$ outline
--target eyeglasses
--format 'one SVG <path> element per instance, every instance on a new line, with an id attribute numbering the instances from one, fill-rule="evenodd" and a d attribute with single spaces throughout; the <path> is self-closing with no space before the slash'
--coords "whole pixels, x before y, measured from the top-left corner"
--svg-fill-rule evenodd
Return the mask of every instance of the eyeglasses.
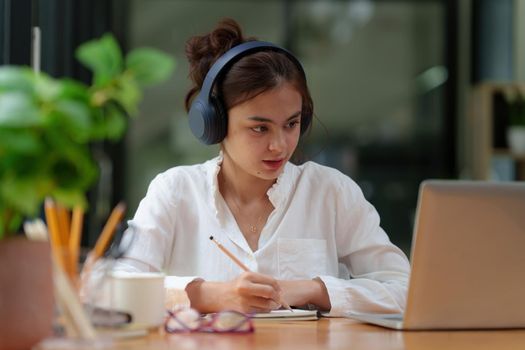
<path id="1" fill-rule="evenodd" d="M 184 308 L 174 311 L 167 311 L 168 315 L 165 321 L 165 328 L 166 332 L 171 333 L 196 332 L 223 333 L 249 333 L 254 331 L 253 321 L 249 315 L 235 311 L 223 311 L 202 316 L 195 310 L 190 308 Z"/>

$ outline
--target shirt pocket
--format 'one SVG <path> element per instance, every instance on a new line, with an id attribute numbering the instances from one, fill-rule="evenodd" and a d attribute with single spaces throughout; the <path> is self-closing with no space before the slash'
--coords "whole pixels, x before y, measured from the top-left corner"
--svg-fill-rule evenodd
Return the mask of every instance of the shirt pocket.
<path id="1" fill-rule="evenodd" d="M 326 254 L 327 245 L 326 240 L 320 239 L 295 239 L 279 238 L 277 242 L 278 248 L 278 264 L 279 278 L 284 279 L 308 279 L 326 274 L 327 266 L 327 252 Z"/>

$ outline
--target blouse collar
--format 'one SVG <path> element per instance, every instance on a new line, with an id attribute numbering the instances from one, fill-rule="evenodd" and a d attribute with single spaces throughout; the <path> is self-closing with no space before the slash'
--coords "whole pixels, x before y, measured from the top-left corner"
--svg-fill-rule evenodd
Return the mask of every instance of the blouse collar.
<path id="1" fill-rule="evenodd" d="M 275 183 L 271 186 L 267 192 L 270 201 L 276 210 L 280 208 L 287 199 L 291 191 L 294 182 L 298 175 L 298 167 L 287 161 L 282 172 L 278 177 Z M 219 208 L 224 201 L 219 190 L 218 177 L 223 159 L 223 153 L 221 150 L 218 156 L 204 163 L 206 170 L 208 183 L 210 187 L 211 203 L 213 203 L 215 213 L 220 222 L 222 222 Z"/>

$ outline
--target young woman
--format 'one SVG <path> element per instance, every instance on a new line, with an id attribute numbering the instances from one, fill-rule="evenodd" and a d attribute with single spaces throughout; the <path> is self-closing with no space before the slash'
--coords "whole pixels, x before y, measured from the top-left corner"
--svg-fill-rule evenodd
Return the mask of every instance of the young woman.
<path id="1" fill-rule="evenodd" d="M 176 167 L 158 175 L 152 182 L 134 217 L 129 223 L 136 233 L 132 247 L 120 267 L 133 271 L 163 271 L 167 273 L 166 287 L 185 291 L 192 306 L 203 313 L 231 309 L 245 312 L 268 311 L 280 307 L 283 301 L 294 307 L 314 306 L 332 316 L 339 316 L 349 311 L 387 313 L 402 312 L 405 304 L 409 266 L 406 256 L 391 243 L 379 224 L 379 217 L 373 206 L 366 201 L 356 183 L 339 171 L 310 162 L 297 166 L 289 162 L 301 136 L 310 125 L 313 107 L 303 70 L 294 57 L 285 50 L 262 46 L 252 51 L 248 50 L 229 62 L 213 81 L 211 103 L 217 118 L 224 118 L 224 131 L 211 130 L 219 139 L 202 137 L 206 143 L 220 142 L 221 152 L 217 157 L 202 164 Z M 222 59 L 227 61 L 232 49 L 251 40 L 244 38 L 238 24 L 232 20 L 224 20 L 209 34 L 193 37 L 187 42 L 186 51 L 190 66 L 190 76 L 194 85 L 187 95 L 186 104 L 192 118 L 203 97 L 196 94 L 202 89 L 205 78 L 213 64 Z M 251 272 L 244 272 L 209 240 L 212 235 L 248 267 Z M 206 126 L 207 120 L 190 121 L 193 131 Z"/>

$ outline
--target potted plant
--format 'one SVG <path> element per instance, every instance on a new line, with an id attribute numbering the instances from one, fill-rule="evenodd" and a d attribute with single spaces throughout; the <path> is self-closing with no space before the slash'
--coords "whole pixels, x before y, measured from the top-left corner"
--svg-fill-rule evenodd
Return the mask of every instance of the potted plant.
<path id="1" fill-rule="evenodd" d="M 98 177 L 98 166 L 91 156 L 90 144 L 106 140 L 118 140 L 124 135 L 129 117 L 136 115 L 143 88 L 165 80 L 172 72 L 174 61 L 167 55 L 154 49 L 144 48 L 134 49 L 124 57 L 115 39 L 109 34 L 81 45 L 76 52 L 76 58 L 93 72 L 92 84 L 88 85 L 68 78 L 55 79 L 44 74 L 38 74 L 26 67 L 0 66 L 0 284 L 0 343 L 2 348 L 28 348 L 49 333 L 53 307 L 49 246 L 45 243 L 31 242 L 14 236 L 20 229 L 23 219 L 34 217 L 39 214 L 45 197 L 51 196 L 61 205 L 70 208 L 77 205 L 87 206 L 85 193 Z M 15 306 L 17 300 L 22 302 Z M 39 320 L 40 326 L 34 323 Z"/>
<path id="2" fill-rule="evenodd" d="M 508 104 L 509 118 L 509 124 L 507 130 L 507 140 L 511 153 L 518 156 L 525 156 L 525 93 L 524 89 L 517 86 L 505 90 L 505 98 Z"/>

